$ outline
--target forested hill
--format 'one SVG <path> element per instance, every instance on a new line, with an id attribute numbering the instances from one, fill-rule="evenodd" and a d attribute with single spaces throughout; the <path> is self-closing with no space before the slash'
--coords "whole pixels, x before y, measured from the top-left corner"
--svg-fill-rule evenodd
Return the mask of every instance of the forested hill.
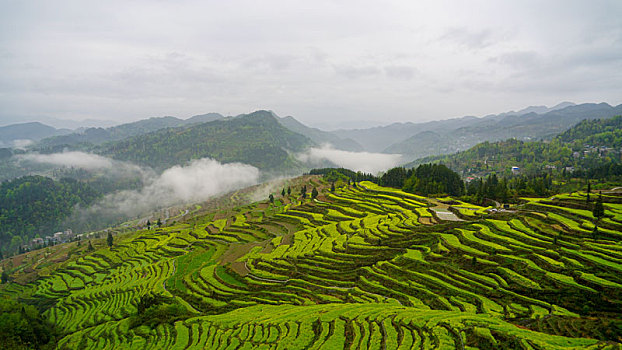
<path id="1" fill-rule="evenodd" d="M 42 176 L 26 176 L 14 180 L 2 182 L 0 186 L 0 237 L 0 251 L 9 252 L 17 251 L 20 245 L 28 243 L 33 238 L 39 235 L 43 237 L 63 229 L 62 223 L 71 213 L 76 204 L 88 204 L 98 198 L 99 194 L 96 190 L 87 184 L 68 178 L 64 178 L 58 181 Z"/>
<path id="2" fill-rule="evenodd" d="M 493 172 L 504 175 L 510 175 L 512 166 L 519 167 L 522 174 L 533 174 L 544 171 L 555 172 L 585 172 L 587 176 L 599 178 L 617 174 L 620 170 L 622 139 L 622 115 L 609 119 L 585 120 L 559 135 L 549 142 L 543 141 L 526 142 L 513 139 L 496 142 L 483 142 L 465 151 L 450 155 L 429 157 L 423 158 L 405 165 L 409 167 L 431 162 L 439 162 L 447 165 L 464 176 L 481 176 Z"/>
<path id="3" fill-rule="evenodd" d="M 557 138 L 563 142 L 572 143 L 578 141 L 596 145 L 597 144 L 606 145 L 610 147 L 622 147 L 622 116 L 618 116 L 610 119 L 592 120 L 585 120 L 564 132 L 560 134 Z"/>
<path id="4" fill-rule="evenodd" d="M 161 170 L 194 159 L 210 157 L 222 162 L 240 162 L 252 165 L 264 170 L 286 170 L 297 167 L 296 159 L 289 152 L 299 152 L 313 143 L 310 139 L 287 129 L 280 124 L 269 111 L 258 111 L 253 113 L 182 128 L 169 128 L 103 145 L 95 149 L 95 152 L 110 157 L 149 166 Z"/>
<path id="5" fill-rule="evenodd" d="M 44 150 L 49 149 L 53 150 L 58 148 L 75 146 L 81 144 L 91 144 L 96 145 L 112 141 L 118 141 L 130 137 L 156 131 L 164 128 L 185 126 L 222 119 L 222 115 L 215 113 L 208 113 L 210 114 L 198 115 L 185 120 L 169 116 L 165 117 L 156 117 L 120 125 L 108 128 L 88 128 L 84 130 L 65 135 L 46 138 L 39 143 L 38 147 Z"/>

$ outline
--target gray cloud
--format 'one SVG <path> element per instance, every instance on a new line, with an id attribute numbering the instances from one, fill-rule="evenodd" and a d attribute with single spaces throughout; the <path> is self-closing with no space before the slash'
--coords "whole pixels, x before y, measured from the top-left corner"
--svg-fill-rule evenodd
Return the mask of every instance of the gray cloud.
<path id="1" fill-rule="evenodd" d="M 388 77 L 392 78 L 404 80 L 409 80 L 415 77 L 416 71 L 414 68 L 407 66 L 387 66 L 383 68 L 385 73 Z"/>
<path id="2" fill-rule="evenodd" d="M 292 115 L 309 125 L 333 125 L 360 120 L 399 121 L 418 121 L 467 115 L 482 115 L 530 105 L 555 104 L 563 100 L 621 102 L 622 86 L 614 80 L 619 79 L 622 30 L 619 24 L 622 2 L 615 0 L 580 1 L 568 0 L 504 2 L 485 0 L 474 3 L 444 0 L 434 2 L 312 1 L 295 0 L 290 2 L 237 0 L 226 2 L 183 0 L 179 2 L 113 0 L 102 3 L 67 0 L 40 2 L 26 0 L 6 2 L 0 17 L 0 119 L 45 116 L 66 119 L 113 119 L 124 122 L 152 116 L 172 115 L 182 117 L 208 112 L 236 115 L 258 109 L 271 109 L 282 115 Z M 573 89 L 571 94 L 559 97 L 562 90 Z M 516 79 L 526 88 L 516 89 Z M 542 85 L 543 72 L 548 84 Z"/>
<path id="3" fill-rule="evenodd" d="M 372 66 L 360 66 L 362 67 L 354 66 L 350 66 L 340 65 L 334 67 L 336 73 L 341 76 L 345 77 L 349 79 L 357 79 L 374 76 L 379 74 L 380 70 L 376 67 Z"/>
<path id="4" fill-rule="evenodd" d="M 477 50 L 485 48 L 495 43 L 495 40 L 493 36 L 493 31 L 487 28 L 474 31 L 465 27 L 455 28 L 455 27 L 447 30 L 440 38 L 440 40 L 446 40 L 458 45 L 460 47 Z"/>

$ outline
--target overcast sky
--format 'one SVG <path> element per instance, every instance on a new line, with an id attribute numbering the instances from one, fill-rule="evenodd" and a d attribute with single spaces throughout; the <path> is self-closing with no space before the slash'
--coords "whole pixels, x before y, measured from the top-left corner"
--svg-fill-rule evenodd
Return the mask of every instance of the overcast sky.
<path id="1" fill-rule="evenodd" d="M 395 121 L 423 121 L 469 115 L 483 115 L 515 110 L 531 105 L 553 105 L 563 101 L 622 103 L 622 1 L 413 1 L 84 1 L 54 1 L 0 0 L 0 118 L 46 116 L 67 119 L 110 119 L 123 122 L 155 116 L 173 115 L 184 118 L 209 112 L 233 115 L 269 108 L 282 116 L 290 115 L 313 126 L 336 127 L 348 122 L 361 121 L 360 126 Z"/>

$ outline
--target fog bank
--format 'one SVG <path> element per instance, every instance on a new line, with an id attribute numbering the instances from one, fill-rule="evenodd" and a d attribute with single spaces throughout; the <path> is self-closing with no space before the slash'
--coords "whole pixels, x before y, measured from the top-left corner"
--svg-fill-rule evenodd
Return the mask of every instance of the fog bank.
<path id="1" fill-rule="evenodd" d="M 298 159 L 311 165 L 311 166 L 321 164 L 321 162 L 327 160 L 338 166 L 357 171 L 375 174 L 379 172 L 387 170 L 400 164 L 402 155 L 396 154 L 373 153 L 367 152 L 353 152 L 333 149 L 331 146 L 326 145 L 319 148 L 312 148 L 304 153 L 298 155 Z"/>
<path id="2" fill-rule="evenodd" d="M 146 184 L 141 190 L 128 190 L 116 192 L 108 195 L 98 202 L 86 209 L 82 209 L 82 215 L 100 215 L 115 216 L 122 215 L 130 217 L 146 213 L 162 208 L 185 203 L 191 203 L 204 201 L 216 195 L 228 192 L 239 188 L 257 184 L 260 174 L 258 169 L 249 165 L 238 163 L 223 164 L 213 159 L 204 158 L 192 161 L 188 166 L 175 166 L 165 170 L 162 174 L 146 180 Z"/>

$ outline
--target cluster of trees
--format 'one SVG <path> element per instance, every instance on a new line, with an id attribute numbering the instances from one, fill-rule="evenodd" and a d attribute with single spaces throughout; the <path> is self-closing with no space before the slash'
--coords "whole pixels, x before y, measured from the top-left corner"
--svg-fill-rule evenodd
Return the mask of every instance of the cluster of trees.
<path id="1" fill-rule="evenodd" d="M 330 182 L 335 182 L 339 180 L 346 181 L 349 179 L 356 182 L 365 181 L 370 181 L 378 184 L 379 178 L 370 173 L 358 172 L 343 168 L 320 168 L 318 169 L 313 169 L 308 173 L 311 175 L 323 175 L 324 179 Z"/>
<path id="2" fill-rule="evenodd" d="M 442 164 L 422 164 L 413 171 L 411 176 L 406 179 L 402 187 L 404 191 L 421 194 L 425 196 L 439 194 L 446 194 L 454 196 L 461 196 L 464 192 L 464 183 L 458 174 Z"/>
<path id="3" fill-rule="evenodd" d="M 75 205 L 80 204 L 85 205 L 91 203 L 102 195 L 86 183 L 69 178 L 64 178 L 58 181 L 42 176 L 27 176 L 4 182 L 0 184 L 0 238 L 0 248 L 6 252 L 17 252 L 21 245 L 25 244 L 38 235 L 48 235 L 56 231 L 63 229 L 62 225 L 64 221 L 72 212 Z"/>
<path id="4" fill-rule="evenodd" d="M 13 300 L 4 298 L 0 298 L 0 343 L 2 348 L 9 349 L 55 349 L 55 338 L 57 335 L 55 330 L 40 314 L 36 308 L 30 305 L 23 304 Z"/>
<path id="5" fill-rule="evenodd" d="M 530 176 L 521 176 L 499 179 L 495 173 L 486 177 L 473 180 L 466 184 L 466 194 L 462 199 L 474 203 L 483 204 L 487 199 L 502 202 L 507 202 L 516 201 L 519 196 L 547 196 L 554 193 L 552 177 L 550 174 L 545 174 Z"/>
<path id="6" fill-rule="evenodd" d="M 402 188 L 406 180 L 412 176 L 414 171 L 413 169 L 407 169 L 403 167 L 397 167 L 390 169 L 381 176 L 379 180 L 378 184 L 384 186 L 398 188 Z"/>
<path id="7" fill-rule="evenodd" d="M 168 323 L 172 324 L 176 321 L 190 317 L 192 315 L 186 308 L 173 298 L 167 297 L 161 294 L 153 294 L 149 293 L 142 296 L 138 302 L 136 314 L 132 315 L 129 320 L 130 322 L 130 328 L 132 328 L 145 325 L 155 329 L 158 324 Z"/>
<path id="8" fill-rule="evenodd" d="M 394 167 L 385 172 L 381 177 L 377 178 L 375 182 L 383 186 L 399 188 L 405 191 L 426 196 L 431 195 L 448 195 L 455 196 L 474 203 L 482 203 L 486 200 L 494 200 L 502 202 L 509 202 L 516 199 L 520 196 L 546 196 L 554 193 L 553 176 L 547 173 L 536 175 L 503 177 L 499 177 L 494 173 L 484 178 L 479 178 L 465 183 L 458 174 L 443 164 L 423 164 L 415 168 Z M 335 173 L 322 169 L 326 177 Z M 339 173 L 347 173 L 340 169 Z"/>

